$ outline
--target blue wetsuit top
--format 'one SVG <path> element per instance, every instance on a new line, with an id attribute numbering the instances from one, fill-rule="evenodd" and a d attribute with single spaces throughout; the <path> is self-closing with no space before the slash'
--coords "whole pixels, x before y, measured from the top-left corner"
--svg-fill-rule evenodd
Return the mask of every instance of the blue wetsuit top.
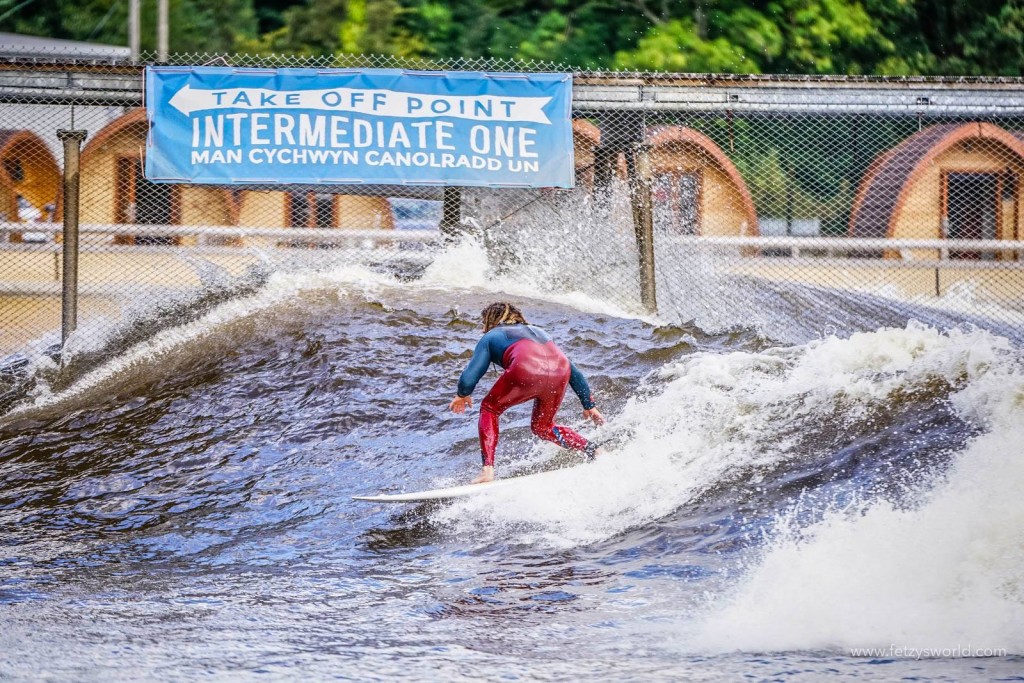
<path id="1" fill-rule="evenodd" d="M 494 363 L 504 368 L 503 360 L 505 353 L 511 345 L 526 339 L 545 345 L 553 340 L 542 328 L 527 324 L 498 325 L 484 335 L 476 346 L 469 364 L 459 379 L 457 394 L 462 397 L 469 396 L 473 391 L 476 385 L 486 372 L 490 364 Z M 585 410 L 595 407 L 587 380 L 575 365 L 570 362 L 570 373 L 569 384 L 580 400 Z"/>

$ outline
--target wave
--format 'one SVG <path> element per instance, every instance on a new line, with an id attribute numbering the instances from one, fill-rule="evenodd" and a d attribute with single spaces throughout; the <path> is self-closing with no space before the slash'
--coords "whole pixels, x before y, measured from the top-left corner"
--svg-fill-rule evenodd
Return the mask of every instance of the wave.
<path id="1" fill-rule="evenodd" d="M 437 292 L 438 297 L 452 299 L 456 312 L 463 292 L 471 290 L 567 305 L 582 312 L 661 325 L 693 324 L 709 335 L 751 330 L 775 343 L 798 344 L 815 338 L 902 325 L 912 319 L 945 329 L 977 324 L 1011 337 L 1020 332 L 985 320 L 969 318 L 963 310 L 950 311 L 871 294 L 836 291 L 814 286 L 769 282 L 717 272 L 715 260 L 678 248 L 661 253 L 664 263 L 658 268 L 659 314 L 647 313 L 640 304 L 635 245 L 621 197 L 609 208 L 584 198 L 573 197 L 538 205 L 501 230 L 480 230 L 480 238 L 469 236 L 435 250 L 415 251 L 417 265 L 412 273 L 399 252 L 364 250 L 352 254 L 334 253 L 328 263 L 314 267 L 314 260 L 301 253 L 282 260 L 263 256 L 260 268 L 233 279 L 221 271 L 204 277 L 204 289 L 183 294 L 166 302 L 129 300 L 120 321 L 86 320 L 61 351 L 46 334 L 13 364 L 0 365 L 0 410 L 5 410 L 28 395 L 36 402 L 50 403 L 54 394 L 72 390 L 87 377 L 94 381 L 140 357 L 204 334 L 214 324 L 282 303 L 289 296 L 319 288 L 389 287 Z M 962 296 L 950 300 L 963 308 Z M 197 272 L 204 272 L 204 263 L 196 263 Z M 552 219 L 557 217 L 558 229 L 552 229 Z"/>
<path id="2" fill-rule="evenodd" d="M 804 479 L 819 484 L 830 476 L 842 476 L 836 458 L 881 457 L 847 448 L 861 437 L 871 437 L 888 428 L 908 430 L 898 436 L 914 439 L 913 424 L 892 423 L 904 404 L 941 404 L 951 393 L 965 391 L 1007 363 L 1016 351 L 1007 340 L 983 331 L 942 331 L 913 322 L 906 327 L 817 340 L 801 346 L 765 349 L 759 352 L 695 353 L 652 374 L 610 425 L 594 436 L 615 444 L 611 455 L 525 491 L 512 488 L 465 500 L 433 513 L 435 522 L 459 535 L 486 538 L 498 533 L 519 543 L 565 549 L 598 543 L 665 517 L 704 498 L 746 490 L 747 495 L 760 497 L 769 512 L 792 500 L 791 481 Z M 949 442 L 924 443 L 917 448 L 899 447 L 909 470 L 931 450 L 946 451 Z M 555 448 L 543 444 L 537 450 L 549 453 Z M 976 424 L 976 416 L 963 416 Z"/>
<path id="3" fill-rule="evenodd" d="M 79 399 L 112 379 L 133 371 L 146 372 L 148 367 L 169 354 L 198 345 L 228 328 L 269 309 L 286 305 L 302 292 L 323 289 L 342 289 L 366 296 L 381 285 L 395 282 L 394 278 L 357 265 L 340 267 L 325 271 L 279 272 L 269 275 L 266 282 L 255 291 L 217 304 L 195 319 L 183 324 L 165 326 L 148 337 L 125 348 L 118 348 L 102 362 L 87 366 L 86 371 L 65 382 L 44 381 L 59 372 L 58 362 L 46 355 L 33 360 L 26 373 L 34 378 L 29 391 L 4 417 L 13 418 L 32 410 L 48 407 L 73 398 Z M 69 340 L 67 356 L 61 360 L 67 365 L 74 366 L 75 355 L 82 348 L 93 354 L 101 352 L 94 345 L 76 341 L 73 335 Z"/>
<path id="4" fill-rule="evenodd" d="M 886 499 L 871 500 L 828 513 L 821 521 L 805 529 L 791 518 L 781 517 L 779 532 L 742 582 L 705 618 L 695 642 L 707 650 L 784 650 L 910 647 L 940 650 L 1002 649 L 1009 653 L 1024 653 L 1024 501 L 1019 488 L 1024 479 L 1024 371 L 1019 356 L 998 339 L 980 333 L 944 336 L 945 351 L 937 354 L 934 340 L 918 346 L 919 366 L 929 366 L 960 386 L 948 399 L 959 415 L 982 430 L 955 459 L 939 484 L 918 495 L 909 505 Z M 892 345 L 879 345 L 878 355 L 887 354 Z"/>
<path id="5" fill-rule="evenodd" d="M 749 338 L 729 349 L 728 335 L 708 341 L 698 327 L 677 327 L 668 363 L 637 380 L 609 426 L 583 431 L 608 444 L 611 453 L 592 464 L 569 469 L 528 490 L 504 489 L 426 512 L 429 523 L 459 539 L 458 548 L 488 546 L 499 537 L 503 548 L 528 547 L 543 554 L 563 550 L 601 553 L 620 541 L 631 549 L 668 524 L 691 524 L 690 511 L 749 519 L 724 532 L 745 575 L 736 583 L 725 582 L 722 601 L 708 606 L 689 642 L 706 650 L 804 649 L 895 645 L 937 648 L 968 644 L 1024 651 L 1021 526 L 1024 510 L 1016 485 L 1022 480 L 1021 419 L 1024 408 L 1024 373 L 1019 350 L 1010 340 L 981 329 L 950 329 L 915 322 L 783 346 Z M 88 397 L 118 377 L 151 374 L 163 361 L 200 352 L 216 356 L 259 325 L 276 323 L 275 314 L 314 291 L 371 302 L 364 322 L 379 311 L 394 313 L 397 328 L 424 323 L 403 321 L 402 305 L 427 301 L 435 311 L 479 299 L 482 291 L 553 301 L 600 316 L 635 318 L 640 314 L 608 304 L 589 280 L 574 288 L 540 276 L 560 260 L 508 270 L 493 267 L 483 244 L 468 239 L 443 251 L 414 281 L 359 265 L 272 274 L 256 291 L 219 303 L 193 321 L 160 330 L 59 390 L 43 385 L 15 414 Z M 614 329 L 606 326 L 595 340 L 602 356 L 618 355 L 635 365 L 652 349 L 616 348 Z M 548 463 L 558 449 L 543 443 L 513 465 L 528 468 Z M 472 434 L 459 425 L 460 438 L 431 445 L 465 454 Z M 923 411 L 941 425 L 929 431 L 907 415 Z M 507 475 L 513 463 L 500 451 L 499 465 Z M 321 441 L 333 426 L 307 435 Z M 690 604 L 702 594 L 685 585 Z M 447 315 L 423 318 L 440 327 Z M 698 536 L 696 525 L 680 537 Z M 702 574 L 719 571 L 710 561 Z M 653 357 L 645 367 L 665 362 Z"/>
<path id="6" fill-rule="evenodd" d="M 454 298 L 453 310 L 457 313 L 462 292 L 471 290 L 557 303 L 585 312 L 619 318 L 653 320 L 637 311 L 620 307 L 579 290 L 557 290 L 539 271 L 500 273 L 490 262 L 487 249 L 478 240 L 467 238 L 430 254 L 429 265 L 413 279 L 368 264 L 331 264 L 321 267 L 285 268 L 260 275 L 258 284 L 231 281 L 223 286 L 224 297 L 208 291 L 202 297 L 195 293 L 156 311 L 136 302 L 119 323 L 102 320 L 86 321 L 56 354 L 41 353 L 42 345 L 18 363 L 19 372 L 11 373 L 13 382 L 0 397 L 0 410 L 11 408 L 7 415 L 17 415 L 28 409 L 46 407 L 86 391 L 132 368 L 154 361 L 173 350 L 199 344 L 219 330 L 273 307 L 284 306 L 302 293 L 323 290 L 347 292 L 386 301 L 386 290 L 427 292 L 438 298 Z"/>

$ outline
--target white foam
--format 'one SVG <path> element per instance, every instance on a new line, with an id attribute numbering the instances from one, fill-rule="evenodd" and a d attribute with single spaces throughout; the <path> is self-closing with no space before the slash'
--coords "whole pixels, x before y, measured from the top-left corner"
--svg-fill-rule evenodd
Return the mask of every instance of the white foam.
<path id="1" fill-rule="evenodd" d="M 606 430 L 630 435 L 611 457 L 574 471 L 573 477 L 527 491 L 513 489 L 461 501 L 435 513 L 435 520 L 463 536 L 493 537 L 496 532 L 516 542 L 563 548 L 591 544 L 662 518 L 702 493 L 740 477 L 755 477 L 761 468 L 774 467 L 799 454 L 792 448 L 793 439 L 825 420 L 840 427 L 843 420 L 855 420 L 871 407 L 885 407 L 889 392 L 940 377 L 949 382 L 975 381 L 996 367 L 1002 367 L 1013 348 L 1004 340 L 981 331 L 943 333 L 914 323 L 903 329 L 888 329 L 844 339 L 828 338 L 802 346 L 755 353 L 697 354 L 663 369 L 652 386 L 631 399 Z M 836 415 L 839 403 L 847 413 Z"/>
<path id="2" fill-rule="evenodd" d="M 764 558 L 742 583 L 705 621 L 695 644 L 710 650 L 777 650 L 874 647 L 964 651 L 1001 648 L 1012 654 L 1024 652 L 1024 478 L 1024 372 L 1020 363 L 998 339 L 979 333 L 964 337 L 944 353 L 928 352 L 934 345 L 917 346 L 920 360 L 950 378 L 962 372 L 967 379 L 951 401 L 962 416 L 987 430 L 965 448 L 943 482 L 907 510 L 879 500 L 862 509 L 834 512 L 810 529 L 789 528 L 767 548 Z"/>
<path id="3" fill-rule="evenodd" d="M 487 250 L 480 241 L 472 237 L 467 237 L 438 253 L 419 280 L 409 286 L 441 289 L 450 294 L 452 290 L 473 290 L 506 294 L 566 305 L 582 312 L 626 319 L 639 319 L 657 324 L 658 318 L 643 313 L 640 309 L 627 308 L 608 301 L 618 296 L 603 296 L 582 286 L 594 283 L 581 277 L 577 287 L 563 281 L 565 273 L 573 270 L 570 255 L 557 254 L 540 249 L 531 253 L 529 261 L 508 272 L 501 273 L 490 263 Z"/>
<path id="4" fill-rule="evenodd" d="M 1013 301 L 1009 299 L 986 294 L 981 283 L 966 280 L 952 284 L 938 296 L 925 294 L 910 296 L 901 293 L 895 285 L 890 285 L 885 292 L 879 288 L 875 293 L 895 301 L 934 308 L 946 312 L 974 317 L 986 317 L 1006 325 L 1024 325 L 1024 313 L 1018 308 L 1012 307 Z"/>
<path id="5" fill-rule="evenodd" d="M 488 286 L 491 267 L 485 249 L 476 238 L 467 237 L 449 246 L 437 254 L 425 270 L 419 281 L 420 285 L 448 287 L 484 287 Z"/>

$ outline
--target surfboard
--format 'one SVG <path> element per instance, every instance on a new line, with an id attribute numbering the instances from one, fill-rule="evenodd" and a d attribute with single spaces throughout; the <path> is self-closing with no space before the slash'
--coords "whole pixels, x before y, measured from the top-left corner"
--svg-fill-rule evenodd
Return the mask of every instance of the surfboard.
<path id="1" fill-rule="evenodd" d="M 425 491 L 394 494 L 383 494 L 371 496 L 352 496 L 353 500 L 366 502 L 389 503 L 412 503 L 442 500 L 454 499 L 483 494 L 499 488 L 535 483 L 541 479 L 545 479 L 562 474 L 581 465 L 515 477 L 500 479 L 491 482 L 479 484 L 471 484 Z"/>

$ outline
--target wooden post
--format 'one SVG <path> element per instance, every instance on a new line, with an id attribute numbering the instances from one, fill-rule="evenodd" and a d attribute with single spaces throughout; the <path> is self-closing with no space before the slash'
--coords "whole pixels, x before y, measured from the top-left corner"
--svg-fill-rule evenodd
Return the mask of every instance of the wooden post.
<path id="1" fill-rule="evenodd" d="M 57 138 L 63 142 L 64 153 L 63 200 L 63 263 L 62 286 L 62 345 L 77 326 L 79 226 L 80 152 L 82 143 L 86 139 L 87 130 L 57 130 Z"/>
<path id="2" fill-rule="evenodd" d="M 444 235 L 446 239 L 453 239 L 461 234 L 461 190 L 457 187 L 445 187 L 443 191 L 442 204 L 442 216 L 439 227 L 440 232 Z"/>
<path id="3" fill-rule="evenodd" d="M 627 155 L 627 168 L 629 176 L 631 203 L 639 260 L 639 272 L 641 288 L 641 303 L 650 313 L 657 313 L 654 242 L 653 231 L 653 208 L 651 188 L 652 172 L 649 152 L 651 147 L 646 144 L 638 144 Z"/>

